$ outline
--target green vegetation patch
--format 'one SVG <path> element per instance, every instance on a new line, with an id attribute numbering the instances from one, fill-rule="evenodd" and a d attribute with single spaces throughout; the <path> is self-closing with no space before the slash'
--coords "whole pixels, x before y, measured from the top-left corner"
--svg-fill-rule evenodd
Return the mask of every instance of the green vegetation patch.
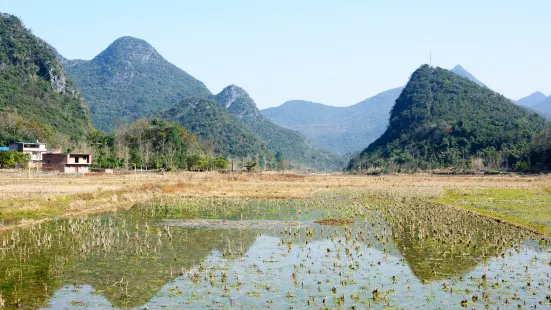
<path id="1" fill-rule="evenodd" d="M 153 112 L 167 109 L 183 99 L 192 96 L 207 98 L 212 95 L 204 84 L 167 61 L 148 43 L 140 39 L 129 37 L 122 37 L 113 42 L 109 47 L 90 61 L 76 60 L 63 60 L 67 74 L 81 90 L 90 109 L 94 126 L 101 130 L 110 131 L 115 128 L 119 119 L 130 122 L 148 115 Z"/>
<path id="2" fill-rule="evenodd" d="M 515 104 L 503 96 L 449 71 L 424 65 L 414 73 L 392 109 L 388 128 L 383 135 L 350 162 L 348 169 L 357 171 L 373 169 L 380 169 L 384 171 L 411 171 L 447 168 L 493 171 L 499 171 L 512 169 L 516 171 L 546 170 L 545 160 L 549 155 L 549 147 L 546 143 L 548 135 L 536 138 L 550 126 L 542 117 Z M 536 139 L 535 146 L 531 144 L 532 139 Z"/>
<path id="3" fill-rule="evenodd" d="M 328 168 L 332 170 L 340 170 L 343 164 L 340 157 L 316 148 L 301 134 L 293 130 L 281 127 L 267 119 L 258 109 L 256 104 L 244 89 L 232 85 L 227 87 L 220 93 L 215 98 L 222 108 L 226 108 L 230 115 L 239 120 L 249 129 L 264 140 L 268 149 L 275 154 L 279 170 L 298 168 L 305 165 L 313 169 L 324 170 Z"/>
<path id="4" fill-rule="evenodd" d="M 32 34 L 17 17 L 3 13 L 0 17 L 0 84 L 0 145 L 6 145 L 11 142 L 24 140 L 31 141 L 38 139 L 46 141 L 51 145 L 61 147 L 69 139 L 78 140 L 90 130 L 90 122 L 88 110 L 77 90 L 66 76 L 61 65 L 57 60 L 55 50 L 49 45 Z"/>
<path id="5" fill-rule="evenodd" d="M 444 198 L 437 200 L 438 202 L 459 207 L 509 222 L 513 224 L 524 226 L 546 234 L 551 234 L 551 192 L 547 189 L 540 192 L 521 189 L 461 189 L 455 190 L 447 189 Z"/>
<path id="6" fill-rule="evenodd" d="M 194 97 L 182 101 L 167 111 L 159 114 L 160 118 L 168 120 L 186 128 L 205 141 L 210 141 L 209 146 L 214 153 L 224 157 L 255 158 L 260 165 L 270 164 L 275 161 L 274 155 L 269 150 L 263 140 L 256 135 L 238 120 L 234 118 L 223 109 L 215 101 L 198 97 Z"/>
<path id="7" fill-rule="evenodd" d="M 50 216 L 61 215 L 66 210 L 69 203 L 74 198 L 67 196 L 61 196 L 45 201 L 41 199 L 21 200 L 12 200 L 0 202 L 0 220 L 14 218 L 20 219 L 24 218 L 31 219 L 41 218 Z"/>

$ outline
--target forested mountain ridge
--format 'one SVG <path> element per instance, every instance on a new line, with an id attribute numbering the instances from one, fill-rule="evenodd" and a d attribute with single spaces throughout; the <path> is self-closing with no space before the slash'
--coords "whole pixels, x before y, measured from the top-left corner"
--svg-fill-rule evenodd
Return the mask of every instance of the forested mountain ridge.
<path id="1" fill-rule="evenodd" d="M 277 156 L 280 161 L 286 160 L 294 167 L 304 166 L 317 169 L 333 169 L 343 164 L 339 157 L 319 149 L 314 146 L 301 134 L 293 130 L 281 127 L 275 124 L 265 117 L 258 109 L 255 102 L 252 100 L 247 92 L 241 88 L 231 84 L 215 96 L 220 106 L 228 111 L 230 115 L 239 120 L 253 132 L 264 140 L 268 148 Z"/>
<path id="2" fill-rule="evenodd" d="M 346 107 L 337 107 L 299 100 L 289 101 L 278 107 L 265 109 L 260 112 L 269 119 L 280 126 L 295 130 L 303 134 L 317 146 L 338 154 L 345 154 L 360 151 L 377 138 L 383 133 L 388 123 L 389 112 L 403 88 L 401 87 L 383 92 L 354 105 Z"/>
<path id="3" fill-rule="evenodd" d="M 551 121 L 551 102 L 547 105 L 542 102 L 548 99 L 546 95 L 538 91 L 530 95 L 520 99 L 513 102 L 528 109 L 529 110 L 537 113 L 541 116 Z M 450 71 L 460 76 L 468 79 L 476 83 L 481 86 L 488 87 L 480 81 L 460 65 L 458 65 Z"/>
<path id="4" fill-rule="evenodd" d="M 543 117 L 547 119 L 551 119 L 551 102 L 547 105 L 542 102 L 548 99 L 546 95 L 538 91 L 530 95 L 513 102 L 539 114 Z M 460 65 L 458 65 L 450 71 L 460 76 L 468 79 L 476 83 L 481 86 L 488 87 L 480 81 Z"/>
<path id="5" fill-rule="evenodd" d="M 19 140 L 30 141 L 36 139 L 45 141 L 54 146 L 65 146 L 72 139 L 76 139 L 86 135 L 91 130 L 89 114 L 86 106 L 83 102 L 80 94 L 67 77 L 61 65 L 56 58 L 56 54 L 53 48 L 48 44 L 32 34 L 17 17 L 8 14 L 0 13 L 0 145 Z"/>
<path id="6" fill-rule="evenodd" d="M 265 164 L 268 166 L 274 164 L 274 154 L 270 152 L 263 140 L 254 134 L 243 124 L 238 120 L 233 117 L 224 109 L 220 107 L 218 102 L 210 99 L 199 97 L 191 97 L 185 99 L 166 111 L 157 115 L 163 118 L 177 123 L 193 133 L 203 140 L 210 144 L 208 148 L 211 153 L 229 158 L 249 158 L 261 165 Z"/>
<path id="7" fill-rule="evenodd" d="M 186 98 L 195 96 L 207 98 L 213 96 L 204 84 L 187 73 L 166 60 L 149 44 L 143 40 L 126 36 L 116 40 L 92 60 L 62 60 L 68 74 L 82 92 L 90 108 L 93 124 L 99 129 L 110 131 L 119 118 L 126 122 L 132 121 L 148 115 L 153 112 L 167 109 Z"/>
<path id="8" fill-rule="evenodd" d="M 352 170 L 371 168 L 398 169 L 429 169 L 443 167 L 470 166 L 473 159 L 480 159 L 486 167 L 497 169 L 503 165 L 513 166 L 517 163 L 528 160 L 531 139 L 550 125 L 543 118 L 514 104 L 507 98 L 445 69 L 431 67 L 424 65 L 413 73 L 406 87 L 402 92 L 391 112 L 390 123 L 384 134 L 350 162 L 348 168 Z"/>

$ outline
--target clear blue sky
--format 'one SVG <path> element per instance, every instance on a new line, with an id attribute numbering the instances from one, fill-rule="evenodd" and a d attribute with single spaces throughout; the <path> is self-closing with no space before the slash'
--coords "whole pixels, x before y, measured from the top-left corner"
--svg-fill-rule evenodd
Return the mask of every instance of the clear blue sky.
<path id="1" fill-rule="evenodd" d="M 67 58 L 91 59 L 119 37 L 128 35 L 144 39 L 150 43 L 168 60 L 205 83 L 212 92 L 216 93 L 229 84 L 236 84 L 249 92 L 260 108 L 275 106 L 292 99 L 301 99 L 341 106 L 354 104 L 379 92 L 405 84 L 413 71 L 423 63 L 428 63 L 430 49 L 433 56 L 433 64 L 449 69 L 459 63 L 489 87 L 513 99 L 517 99 L 538 90 L 550 95 L 551 88 L 551 0 L 520 1 L 516 0 L 408 1 L 327 1 L 323 0 L 233 1 L 108 1 L 104 0 L 82 1 L 5 0 L 0 2 L 0 11 L 17 15 L 36 34 L 54 46 Z"/>

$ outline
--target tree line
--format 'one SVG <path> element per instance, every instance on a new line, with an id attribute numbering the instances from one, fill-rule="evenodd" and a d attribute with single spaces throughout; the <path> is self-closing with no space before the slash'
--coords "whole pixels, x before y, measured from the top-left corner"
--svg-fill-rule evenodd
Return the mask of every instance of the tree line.
<path id="1" fill-rule="evenodd" d="M 225 158 L 217 155 L 214 151 L 214 141 L 202 141 L 194 134 L 183 127 L 172 122 L 161 119 L 139 119 L 128 125 L 120 125 L 110 134 L 95 130 L 88 135 L 87 142 L 84 147 L 80 146 L 80 150 L 86 150 L 92 154 L 94 168 L 115 168 L 149 170 L 164 170 L 168 171 L 181 170 L 197 171 L 220 170 L 239 170 L 243 169 L 252 170 L 256 168 L 258 160 L 252 157 L 240 158 Z"/>

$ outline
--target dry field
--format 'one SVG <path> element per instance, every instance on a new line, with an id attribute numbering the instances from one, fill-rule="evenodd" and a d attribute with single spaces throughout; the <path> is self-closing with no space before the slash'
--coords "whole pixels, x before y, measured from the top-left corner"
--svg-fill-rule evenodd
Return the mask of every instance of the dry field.
<path id="1" fill-rule="evenodd" d="M 356 191 L 368 196 L 401 201 L 411 199 L 432 201 L 469 210 L 525 226 L 531 226 L 541 231 L 541 223 L 534 220 L 544 218 L 543 227 L 547 221 L 551 227 L 551 175 L 520 176 L 516 175 L 494 176 L 440 176 L 424 174 L 411 175 L 359 176 L 343 174 L 322 175 L 310 174 L 306 175 L 269 173 L 244 174 L 196 173 L 187 172 L 175 173 L 116 174 L 112 175 L 92 174 L 84 176 L 59 176 L 35 173 L 30 176 L 24 172 L 2 171 L 0 175 L 0 230 L 57 217 L 66 217 L 130 207 L 136 203 L 164 200 L 176 200 L 185 197 L 229 197 L 249 199 L 305 199 L 324 191 Z"/>

